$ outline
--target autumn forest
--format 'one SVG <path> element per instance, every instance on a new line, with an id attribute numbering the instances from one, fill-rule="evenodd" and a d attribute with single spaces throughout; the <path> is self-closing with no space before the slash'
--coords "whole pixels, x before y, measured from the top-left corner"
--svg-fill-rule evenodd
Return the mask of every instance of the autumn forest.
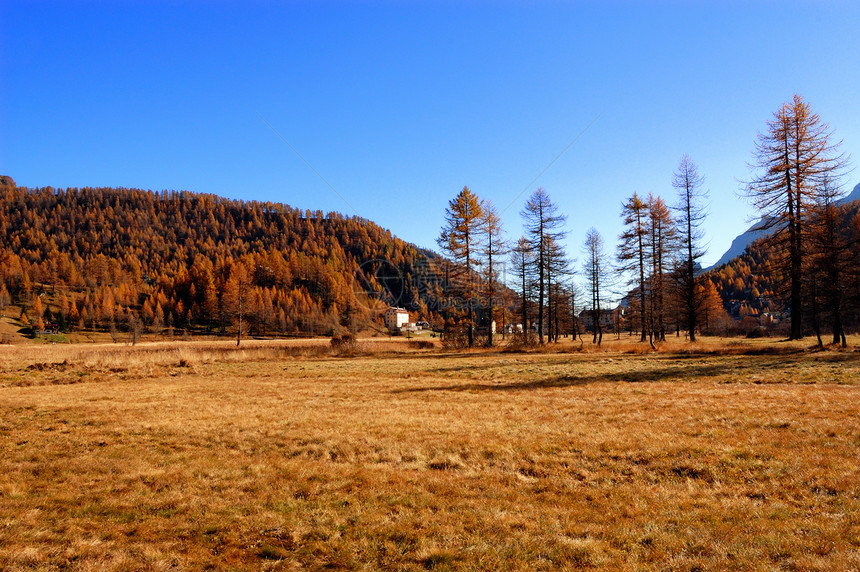
<path id="1" fill-rule="evenodd" d="M 240 202 L 185 192 L 156 193 L 129 189 L 29 189 L 10 184 L 3 188 L 0 203 L 0 307 L 21 306 L 23 321 L 41 329 L 52 322 L 60 331 L 97 328 L 121 333 L 198 331 L 223 332 L 241 327 L 251 334 L 329 335 L 343 328 L 362 329 L 380 325 L 378 308 L 381 302 L 406 304 L 435 320 L 424 299 L 434 294 L 429 278 L 439 258 L 398 239 L 371 222 L 330 213 L 300 211 L 283 205 Z M 415 277 L 422 274 L 420 293 Z"/>
<path id="2" fill-rule="evenodd" d="M 846 329 L 860 326 L 860 275 L 857 271 L 860 215 L 857 202 L 840 203 L 842 178 L 848 163 L 830 129 L 798 95 L 776 112 L 753 152 L 760 171 L 744 188 L 749 200 L 759 208 L 769 235 L 726 264 L 703 273 L 697 261 L 705 253 L 701 225 L 707 215 L 707 197 L 697 165 L 685 154 L 673 176 L 676 197 L 632 194 L 619 211 L 625 227 L 614 254 L 596 228 L 588 231 L 581 252 L 567 253 L 565 218 L 544 189 L 537 188 L 522 209 L 523 235 L 511 241 L 494 206 L 465 188 L 450 202 L 437 244 L 448 258 L 404 242 L 367 219 L 295 209 L 283 204 L 235 201 L 211 195 L 104 188 L 63 189 L 18 187 L 10 177 L 3 177 L 0 198 L 0 310 L 14 309 L 25 331 L 56 334 L 87 330 L 110 332 L 114 340 L 137 340 L 142 333 L 161 335 L 213 334 L 306 336 L 385 332 L 384 311 L 392 305 L 407 308 L 412 321 L 422 321 L 463 345 L 493 344 L 494 323 L 504 333 L 520 334 L 518 343 L 543 343 L 590 332 L 598 345 L 604 333 L 637 335 L 653 344 L 682 331 L 694 341 L 696 333 L 801 336 L 826 333 L 844 344 Z"/>

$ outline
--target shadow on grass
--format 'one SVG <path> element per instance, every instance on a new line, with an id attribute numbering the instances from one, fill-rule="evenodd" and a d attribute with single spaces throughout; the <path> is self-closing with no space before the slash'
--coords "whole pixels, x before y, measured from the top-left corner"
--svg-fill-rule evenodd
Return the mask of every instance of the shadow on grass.
<path id="1" fill-rule="evenodd" d="M 753 373 L 776 366 L 785 367 L 799 363 L 843 363 L 860 361 L 860 352 L 827 352 L 813 353 L 802 351 L 792 351 L 780 353 L 763 352 L 733 353 L 706 352 L 696 353 L 654 353 L 628 355 L 623 353 L 613 354 L 546 353 L 541 361 L 527 362 L 525 366 L 544 367 L 548 365 L 561 365 L 573 363 L 572 356 L 576 356 L 576 364 L 601 363 L 608 359 L 620 363 L 641 363 L 645 360 L 652 362 L 664 362 L 685 364 L 673 368 L 668 366 L 663 367 L 661 371 L 694 372 L 687 375 L 695 375 L 695 368 L 709 370 L 716 367 L 735 372 L 749 370 Z M 517 367 L 520 362 L 510 359 L 517 354 L 503 353 L 483 353 L 461 354 L 455 352 L 442 354 L 425 354 L 417 357 L 434 359 L 457 360 L 447 365 L 423 369 L 426 374 L 463 373 L 476 373 L 484 371 L 497 370 L 501 367 Z M 729 364 L 692 366 L 685 363 L 695 360 L 719 359 L 720 358 L 731 360 Z M 608 378 L 628 375 L 634 377 L 643 373 L 649 378 L 650 372 L 622 372 L 601 377 Z M 487 360 L 481 362 L 464 363 L 461 358 L 474 358 Z M 612 381 L 638 381 L 635 379 L 608 379 Z M 390 356 L 390 359 L 401 359 L 405 356 Z"/>
<path id="2" fill-rule="evenodd" d="M 739 371 L 737 364 L 714 364 L 712 365 L 664 367 L 646 370 L 578 376 L 566 375 L 528 381 L 494 382 L 494 381 L 420 387 L 395 390 L 391 393 L 415 393 L 435 391 L 523 391 L 550 388 L 560 388 L 600 383 L 642 383 L 663 381 L 696 379 L 714 377 L 731 373 L 737 375 Z"/>

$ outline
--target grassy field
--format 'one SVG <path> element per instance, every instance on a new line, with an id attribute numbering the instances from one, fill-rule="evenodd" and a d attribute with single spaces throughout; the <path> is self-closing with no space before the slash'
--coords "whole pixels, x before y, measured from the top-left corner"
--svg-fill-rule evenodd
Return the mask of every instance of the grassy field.
<path id="1" fill-rule="evenodd" d="M 811 343 L 703 341 L 693 350 L 681 343 L 652 354 L 637 344 L 614 342 L 599 350 L 525 353 L 481 352 L 454 354 L 387 341 L 363 342 L 355 354 L 332 356 L 324 343 L 251 342 L 236 351 L 230 342 L 136 345 L 0 346 L 0 566 L 5 570 L 300 570 L 305 569 L 502 570 L 860 570 L 860 351 L 811 351 Z"/>

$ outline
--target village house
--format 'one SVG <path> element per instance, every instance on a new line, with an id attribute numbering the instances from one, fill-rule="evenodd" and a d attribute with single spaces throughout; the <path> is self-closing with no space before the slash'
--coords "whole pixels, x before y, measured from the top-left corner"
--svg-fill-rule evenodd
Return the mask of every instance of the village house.
<path id="1" fill-rule="evenodd" d="M 396 307 L 391 307 L 386 310 L 385 317 L 385 324 L 388 329 L 394 331 L 399 330 L 409 322 L 409 315 L 407 309 Z"/>
<path id="2" fill-rule="evenodd" d="M 523 333 L 523 328 L 522 324 L 516 323 L 518 324 L 510 323 L 505 325 L 504 329 L 504 333 L 509 334 L 519 333 L 519 334 Z"/>
<path id="3" fill-rule="evenodd" d="M 605 332 L 622 331 L 625 324 L 625 316 L 626 312 L 624 307 L 620 305 L 614 309 L 601 309 L 599 318 L 601 329 Z M 594 323 L 592 310 L 582 310 L 579 315 L 579 321 L 586 331 L 594 331 Z"/>

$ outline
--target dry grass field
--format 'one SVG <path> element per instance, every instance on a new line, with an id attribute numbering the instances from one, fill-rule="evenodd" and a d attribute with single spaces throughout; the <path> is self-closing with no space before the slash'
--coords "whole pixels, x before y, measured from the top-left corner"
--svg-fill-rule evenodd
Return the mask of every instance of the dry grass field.
<path id="1" fill-rule="evenodd" d="M 352 355 L 331 356 L 324 342 L 244 344 L 238 351 L 229 342 L 123 345 L 0 346 L 0 567 L 5 570 L 302 570 L 307 569 L 424 570 L 860 570 L 860 351 L 810 351 L 811 344 L 710 340 L 692 350 L 681 343 L 652 354 L 637 344 L 614 342 L 599 351 L 513 353 L 480 351 L 456 354 L 394 342 L 366 342 Z"/>

